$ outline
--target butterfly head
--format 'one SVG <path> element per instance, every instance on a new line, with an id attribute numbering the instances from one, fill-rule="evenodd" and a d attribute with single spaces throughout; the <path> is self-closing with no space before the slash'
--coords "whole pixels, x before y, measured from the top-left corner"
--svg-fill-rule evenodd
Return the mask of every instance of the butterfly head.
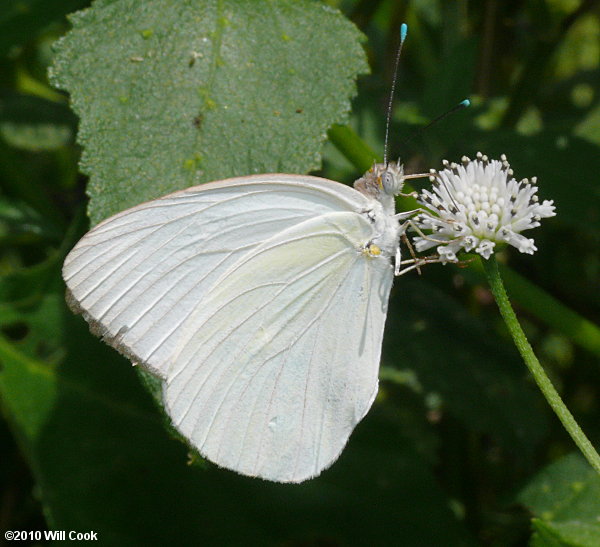
<path id="1" fill-rule="evenodd" d="M 401 192 L 404 185 L 404 169 L 401 163 L 397 163 L 393 161 L 387 164 L 381 163 L 376 163 L 361 177 L 353 185 L 358 191 L 371 197 L 378 198 L 383 194 L 390 196 L 396 196 Z"/>
<path id="2" fill-rule="evenodd" d="M 380 200 L 384 196 L 395 196 L 401 193 L 404 182 L 404 178 L 403 165 L 398 162 L 390 162 L 386 164 L 382 163 L 375 164 L 360 178 L 354 183 L 354 187 L 362 193 Z"/>

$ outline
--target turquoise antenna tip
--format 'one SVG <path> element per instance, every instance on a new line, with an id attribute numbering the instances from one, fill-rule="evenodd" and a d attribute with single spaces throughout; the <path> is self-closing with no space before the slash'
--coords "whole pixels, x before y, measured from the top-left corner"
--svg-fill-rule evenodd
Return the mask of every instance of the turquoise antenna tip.
<path id="1" fill-rule="evenodd" d="M 468 99 L 464 99 L 460 104 L 465 107 L 467 107 L 471 105 L 471 101 Z"/>
<path id="2" fill-rule="evenodd" d="M 402 23 L 400 27 L 400 41 L 396 55 L 389 101 L 388 106 L 386 120 L 386 125 L 384 145 L 383 163 L 387 167 L 388 163 L 387 160 L 388 142 L 393 101 L 397 78 L 400 58 L 403 44 L 407 35 L 408 27 L 406 23 Z"/>
<path id="3" fill-rule="evenodd" d="M 407 24 L 406 23 L 402 23 L 400 27 L 400 38 L 402 42 L 406 39 L 408 28 Z"/>

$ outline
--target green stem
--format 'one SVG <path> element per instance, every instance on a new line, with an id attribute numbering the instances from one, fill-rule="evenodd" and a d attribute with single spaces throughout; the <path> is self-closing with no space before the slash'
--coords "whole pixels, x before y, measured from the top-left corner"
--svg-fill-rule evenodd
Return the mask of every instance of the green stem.
<path id="1" fill-rule="evenodd" d="M 574 441 L 593 468 L 600 474 L 600 457 L 563 402 L 535 355 L 518 321 L 510 303 L 500 275 L 497 262 L 494 255 L 490 259 L 482 261 L 487 278 L 501 314 L 519 351 L 542 393 Z"/>
<path id="2" fill-rule="evenodd" d="M 381 158 L 348 126 L 335 124 L 328 130 L 328 138 L 341 153 L 362 173 L 366 171 L 373 165 L 374 161 L 380 162 Z"/>

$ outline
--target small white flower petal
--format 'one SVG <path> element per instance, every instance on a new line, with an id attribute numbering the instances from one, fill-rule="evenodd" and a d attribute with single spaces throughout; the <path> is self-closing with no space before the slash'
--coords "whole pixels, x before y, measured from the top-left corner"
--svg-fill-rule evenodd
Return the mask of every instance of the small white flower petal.
<path id="1" fill-rule="evenodd" d="M 441 246 L 437 248 L 440 259 L 443 265 L 444 264 L 449 262 L 454 263 L 459 261 L 454 251 L 445 246 Z"/>
<path id="2" fill-rule="evenodd" d="M 542 204 L 538 206 L 536 212 L 540 217 L 545 218 L 551 217 L 556 215 L 555 211 L 555 207 L 553 204 L 553 200 L 545 200 Z"/>
<path id="3" fill-rule="evenodd" d="M 529 239 L 519 234 L 514 234 L 514 235 L 510 243 L 517 248 L 521 253 L 532 254 L 537 250 L 533 239 Z"/>
<path id="4" fill-rule="evenodd" d="M 484 240 L 479 244 L 475 250 L 479 254 L 485 258 L 486 260 L 489 259 L 492 253 L 496 243 L 488 240 Z"/>
<path id="5" fill-rule="evenodd" d="M 473 249 L 479 244 L 479 240 L 477 237 L 470 235 L 471 236 L 466 236 L 463 240 L 463 245 L 466 252 L 470 252 Z"/>

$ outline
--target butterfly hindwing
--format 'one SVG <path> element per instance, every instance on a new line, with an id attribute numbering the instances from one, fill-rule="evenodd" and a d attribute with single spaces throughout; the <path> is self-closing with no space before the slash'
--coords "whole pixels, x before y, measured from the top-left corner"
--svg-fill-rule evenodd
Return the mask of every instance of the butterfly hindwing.
<path id="1" fill-rule="evenodd" d="M 338 457 L 354 427 L 369 409 L 375 396 L 384 324 L 393 271 L 388 258 L 369 256 L 365 248 L 373 234 L 373 227 L 364 216 L 354 212 L 326 213 L 284 230 L 251 251 L 221 275 L 184 325 L 178 348 L 166 377 L 164 395 L 166 406 L 175 425 L 201 453 L 217 464 L 246 474 L 282 482 L 298 482 L 318 474 Z"/>

